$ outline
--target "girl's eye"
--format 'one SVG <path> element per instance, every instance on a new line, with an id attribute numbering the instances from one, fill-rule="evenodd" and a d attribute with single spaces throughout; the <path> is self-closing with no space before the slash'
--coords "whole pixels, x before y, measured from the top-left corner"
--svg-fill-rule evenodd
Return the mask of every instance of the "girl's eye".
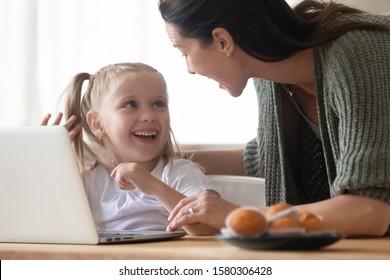
<path id="1" fill-rule="evenodd" d="M 125 106 L 127 108 L 137 108 L 137 103 L 134 101 L 130 101 L 126 103 Z"/>
<path id="2" fill-rule="evenodd" d="M 166 108 L 167 106 L 166 102 L 165 102 L 161 100 L 160 101 L 156 101 L 154 104 L 155 107 L 160 108 Z"/>

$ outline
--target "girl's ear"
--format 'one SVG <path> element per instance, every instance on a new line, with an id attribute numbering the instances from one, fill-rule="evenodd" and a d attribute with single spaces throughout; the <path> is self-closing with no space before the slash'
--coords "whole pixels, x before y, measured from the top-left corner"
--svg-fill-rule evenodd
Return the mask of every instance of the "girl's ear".
<path id="1" fill-rule="evenodd" d="M 102 140 L 106 135 L 106 134 L 102 125 L 99 119 L 98 113 L 90 111 L 91 112 L 88 112 L 86 117 L 88 125 L 91 131 L 95 136 L 97 139 Z"/>
<path id="2" fill-rule="evenodd" d="M 216 28 L 211 32 L 217 47 L 220 51 L 224 52 L 226 56 L 230 56 L 233 53 L 235 45 L 232 37 L 228 31 L 226 29 L 218 27 L 219 28 Z"/>

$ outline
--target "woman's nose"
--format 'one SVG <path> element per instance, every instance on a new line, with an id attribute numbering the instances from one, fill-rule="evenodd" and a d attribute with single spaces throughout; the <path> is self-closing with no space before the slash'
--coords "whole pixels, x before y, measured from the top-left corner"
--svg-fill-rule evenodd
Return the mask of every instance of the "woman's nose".
<path id="1" fill-rule="evenodd" d="M 191 68 L 189 64 L 188 63 L 187 61 L 187 69 L 188 73 L 193 74 L 197 74 L 192 70 L 191 69 Z"/>
<path id="2" fill-rule="evenodd" d="M 188 69 L 189 74 L 197 74 L 189 68 Z"/>

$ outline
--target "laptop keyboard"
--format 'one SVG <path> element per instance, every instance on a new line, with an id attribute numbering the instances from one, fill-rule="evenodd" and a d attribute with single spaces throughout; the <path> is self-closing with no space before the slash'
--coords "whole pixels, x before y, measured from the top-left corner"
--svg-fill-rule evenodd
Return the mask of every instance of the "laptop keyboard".
<path id="1" fill-rule="evenodd" d="M 107 232 L 102 231 L 98 232 L 99 237 L 104 238 L 108 241 L 113 241 L 128 240 L 132 239 L 136 236 L 143 235 L 141 234 L 132 233 L 126 232 Z"/>
<path id="2" fill-rule="evenodd" d="M 122 233 L 113 233 L 109 232 L 103 233 L 104 232 L 100 233 L 99 234 L 100 237 L 106 237 L 104 238 L 111 237 L 115 237 L 132 236 L 136 236 L 141 234 Z"/>

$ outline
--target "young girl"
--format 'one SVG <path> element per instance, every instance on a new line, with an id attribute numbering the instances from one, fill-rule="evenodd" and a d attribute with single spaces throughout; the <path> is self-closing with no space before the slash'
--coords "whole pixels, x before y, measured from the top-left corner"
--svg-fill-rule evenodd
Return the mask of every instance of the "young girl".
<path id="1" fill-rule="evenodd" d="M 181 159 L 174 159 L 174 149 L 171 134 L 167 88 L 164 78 L 159 72 L 150 66 L 140 63 L 121 63 L 106 66 L 93 75 L 82 73 L 75 76 L 65 92 L 67 96 L 65 116 L 67 120 L 65 126 L 69 129 L 81 172 L 84 178 L 85 186 L 96 224 L 99 229 L 165 230 L 168 225 L 167 217 L 169 213 L 182 198 L 199 193 L 211 184 L 200 168 L 189 160 Z M 209 226 L 199 225 L 186 225 L 184 229 L 191 235 L 213 235 L 216 231 Z M 85 93 L 82 97 L 82 88 L 84 81 L 90 81 Z M 59 114 L 53 124 L 59 124 L 63 114 Z M 46 125 L 50 118 L 48 114 L 41 124 Z"/>

